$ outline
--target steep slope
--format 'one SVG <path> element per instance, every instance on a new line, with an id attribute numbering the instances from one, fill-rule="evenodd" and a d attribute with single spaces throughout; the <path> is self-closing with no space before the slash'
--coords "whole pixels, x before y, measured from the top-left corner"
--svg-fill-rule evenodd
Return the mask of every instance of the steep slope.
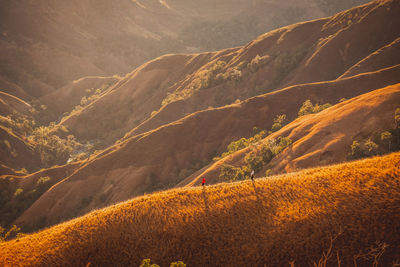
<path id="1" fill-rule="evenodd" d="M 152 112 L 160 107 L 162 101 L 172 85 L 177 81 L 186 79 L 187 74 L 196 70 L 211 60 L 215 55 L 215 53 L 197 55 L 172 55 L 164 56 L 154 61 L 149 62 L 138 68 L 129 74 L 114 86 L 105 94 L 101 98 L 89 105 L 79 112 L 68 117 L 60 123 L 67 127 L 77 137 L 81 140 L 100 140 L 105 146 L 113 143 L 136 125 L 150 116 Z"/>
<path id="2" fill-rule="evenodd" d="M 8 128 L 0 126 L 0 164 L 10 167 L 17 170 L 24 168 L 28 170 L 32 170 L 36 168 L 41 165 L 41 161 L 39 153 L 34 148 L 33 144 L 32 144 L 26 140 L 24 140 L 13 132 Z M 5 174 L 0 172 L 0 175 Z"/>
<path id="3" fill-rule="evenodd" d="M 147 119 L 145 128 L 150 130 L 149 125 L 157 127 L 181 118 L 188 114 L 211 107 L 217 107 L 230 104 L 239 99 L 244 99 L 281 88 L 287 85 L 316 82 L 336 79 L 354 65 L 384 46 L 396 46 L 395 39 L 399 37 L 400 20 L 398 14 L 400 10 L 399 1 L 375 1 L 328 18 L 288 26 L 265 34 L 245 46 L 218 52 L 193 55 L 172 55 L 159 58 L 137 69 L 114 87 L 112 91 L 74 116 L 62 122 L 80 139 L 93 141 L 100 140 L 105 146 L 120 138 L 128 131 Z M 400 63 L 395 59 L 385 57 L 383 52 L 379 59 L 385 62 L 367 71 L 376 71 L 380 67 L 387 67 Z M 165 113 L 168 109 L 168 113 L 158 117 L 157 122 L 148 123 L 156 112 Z M 167 107 L 182 99 L 178 107 Z M 130 137 L 143 132 L 134 130 Z M 366 39 L 374 35 L 373 43 Z M 120 100 L 119 105 L 114 104 L 117 99 Z"/>
<path id="4" fill-rule="evenodd" d="M 300 68 L 292 73 L 290 79 L 285 79 L 286 84 L 295 84 L 308 82 L 311 77 L 316 81 L 321 81 L 334 79 L 340 76 L 348 69 L 361 60 L 382 47 L 393 42 L 400 34 L 399 30 L 400 19 L 397 15 L 400 11 L 400 4 L 398 1 L 386 0 L 381 1 L 374 1 L 369 4 L 343 12 L 331 17 L 330 21 L 323 26 L 322 31 L 326 33 L 325 37 L 320 39 Z"/>
<path id="5" fill-rule="evenodd" d="M 40 98 L 39 102 L 47 107 L 46 117 L 46 121 L 55 121 L 60 119 L 64 114 L 64 113 L 72 111 L 77 105 L 84 106 L 88 103 L 93 96 L 100 97 L 101 93 L 121 79 L 118 77 L 84 77 L 69 84 L 55 91 Z"/>
<path id="6" fill-rule="evenodd" d="M 400 66 L 376 72 L 331 82 L 295 86 L 253 98 L 244 102 L 222 108 L 208 110 L 196 113 L 152 131 L 129 138 L 119 143 L 88 161 L 81 169 L 49 190 L 37 201 L 16 221 L 17 225 L 29 225 L 39 216 L 45 216 L 47 225 L 51 225 L 60 221 L 93 209 L 125 200 L 142 193 L 173 186 L 201 167 L 208 164 L 214 156 L 218 155 L 224 151 L 229 143 L 242 137 L 252 135 L 253 127 L 257 126 L 262 129 L 270 129 L 276 116 L 285 113 L 290 121 L 295 119 L 302 103 L 307 99 L 323 103 L 336 103 L 343 97 L 350 98 L 382 87 L 382 82 L 391 84 L 399 78 Z M 398 86 L 387 94 L 398 102 Z"/>
<path id="7" fill-rule="evenodd" d="M 0 115 L 7 116 L 7 115 L 18 114 L 23 115 L 28 114 L 31 108 L 31 105 L 24 101 L 12 95 L 0 91 Z"/>
<path id="8" fill-rule="evenodd" d="M 95 211 L 85 216 L 34 234 L 0 244 L 0 265 L 41 265 L 84 266 L 89 264 L 94 266 L 139 265 L 143 258 L 151 258 L 155 263 L 165 266 L 174 261 L 181 260 L 189 266 L 284 266 L 292 262 L 296 266 L 306 266 L 320 261 L 328 266 L 342 265 L 351 267 L 355 262 L 359 266 L 369 266 L 374 263 L 387 267 L 399 261 L 400 209 L 400 153 L 395 153 L 387 156 L 322 168 L 306 170 L 288 175 L 259 179 L 252 183 L 248 181 L 187 189 L 177 189 L 141 197 L 101 210 Z"/>
<path id="9" fill-rule="evenodd" d="M 137 0 L 133 1 L 118 0 L 114 1 L 49 1 L 34 2 L 27 0 L 19 1 L 3 0 L 0 9 L 0 77 L 12 84 L 23 89 L 25 97 L 21 94 L 15 95 L 24 100 L 42 96 L 76 79 L 86 76 L 101 76 L 125 73 L 145 62 L 163 54 L 193 51 L 202 51 L 211 49 L 203 40 L 188 41 L 182 37 L 198 32 L 199 28 L 190 28 L 194 24 L 204 22 L 210 25 L 217 23 L 225 25 L 225 29 L 217 30 L 223 35 L 218 37 L 225 47 L 241 45 L 253 39 L 259 34 L 274 27 L 281 26 L 307 19 L 312 19 L 333 14 L 335 10 L 327 10 L 317 4 L 320 0 L 306 1 L 291 1 L 287 4 L 282 2 L 266 0 L 258 1 L 237 0 L 209 1 L 160 1 L 156 0 L 142 1 Z M 246 21 L 242 30 L 236 30 L 234 36 L 224 33 L 228 30 L 236 29 L 238 15 Z M 367 0 L 350 0 L 349 5 L 340 3 L 333 5 L 340 9 L 367 2 Z M 202 33 L 203 38 L 214 39 L 213 28 L 207 28 Z M 302 9 L 301 15 L 291 16 L 286 15 L 295 8 Z M 248 17 L 247 13 L 255 7 L 259 12 Z M 273 19 L 265 20 L 266 14 L 274 14 Z M 255 24 L 258 30 L 254 32 Z"/>
<path id="10" fill-rule="evenodd" d="M 256 176 L 263 176 L 267 169 L 271 174 L 291 172 L 301 169 L 348 161 L 348 155 L 353 141 L 365 142 L 367 140 L 379 141 L 381 133 L 395 128 L 394 114 L 396 109 L 400 107 L 400 83 L 367 93 L 338 104 L 319 113 L 300 117 L 287 125 L 280 130 L 270 135 L 260 142 L 259 148 L 249 147 L 239 151 L 216 162 L 197 176 L 190 177 L 177 186 L 200 184 L 200 177 L 207 177 L 210 183 L 221 182 L 221 169 L 227 164 L 235 166 L 244 166 L 246 156 L 257 150 L 263 145 L 281 136 L 290 138 L 293 143 L 264 166 L 257 171 Z"/>
<path id="11" fill-rule="evenodd" d="M 18 217 L 35 201 L 46 191 L 52 186 L 71 174 L 83 164 L 83 162 L 75 162 L 61 166 L 57 166 L 47 169 L 43 169 L 34 173 L 26 175 L 26 173 L 17 172 L 9 170 L 5 167 L 0 170 L 1 174 L 5 173 L 9 175 L 0 176 L 0 193 L 1 197 L 0 202 L 0 215 L 1 213 L 0 224 L 3 227 L 10 227 L 12 222 Z M 34 227 L 35 229 L 43 227 L 39 219 Z"/>
<path id="12" fill-rule="evenodd" d="M 344 73 L 340 78 L 350 77 L 361 73 L 370 72 L 375 70 L 384 68 L 398 64 L 400 61 L 400 38 L 398 38 L 388 45 L 385 46 L 373 53 L 356 64 Z"/>

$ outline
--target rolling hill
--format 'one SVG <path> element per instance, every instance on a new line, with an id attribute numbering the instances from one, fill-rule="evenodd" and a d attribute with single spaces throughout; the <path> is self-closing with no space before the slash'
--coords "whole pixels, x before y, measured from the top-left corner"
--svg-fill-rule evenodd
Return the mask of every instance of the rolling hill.
<path id="1" fill-rule="evenodd" d="M 217 109 L 212 109 L 196 113 L 152 131 L 129 138 L 117 144 L 91 159 L 80 169 L 45 193 L 17 220 L 16 224 L 22 226 L 31 224 L 40 216 L 46 219 L 46 224 L 50 225 L 97 208 L 126 200 L 136 195 L 175 185 L 182 181 L 189 175 L 211 162 L 213 157 L 223 152 L 230 142 L 251 134 L 253 127 L 257 126 L 263 129 L 271 129 L 275 115 L 286 113 L 290 119 L 294 119 L 303 102 L 317 92 L 319 97 L 326 96 L 325 100 L 337 103 L 340 97 L 357 96 L 369 88 L 361 82 L 359 88 L 352 86 L 354 77 L 332 83 L 290 87 L 286 89 L 250 99 L 245 102 Z M 362 96 L 337 105 L 331 108 L 332 118 L 327 110 L 316 115 L 316 119 L 304 118 L 305 122 L 301 124 L 302 119 L 293 122 L 287 129 L 298 128 L 292 131 L 295 136 L 290 135 L 282 129 L 282 135 L 289 135 L 294 141 L 305 138 L 299 147 L 311 147 L 309 151 L 303 149 L 295 150 L 295 156 L 289 152 L 282 155 L 298 157 L 297 161 L 306 154 L 310 154 L 309 160 L 304 160 L 303 165 L 308 167 L 343 161 L 349 150 L 353 137 L 361 132 L 370 134 L 381 129 L 392 129 L 394 113 L 400 102 L 400 86 L 396 85 L 391 87 L 375 90 Z M 341 137 L 336 144 L 331 142 L 332 146 L 313 147 L 314 139 L 321 135 Z M 309 135 L 311 127 L 325 117 L 330 118 L 331 125 L 322 123 Z M 367 121 L 370 117 L 375 126 L 365 128 L 358 121 Z M 287 171 L 302 166 L 301 162 L 287 164 Z M 342 128 L 341 119 L 350 121 L 351 127 L 346 128 L 347 132 Z M 317 159 L 321 154 L 328 156 L 323 162 Z M 281 104 L 281 99 L 288 99 L 287 108 Z M 212 172 L 210 182 L 220 176 Z M 374 80 L 372 76 L 366 75 L 366 81 Z M 280 166 L 286 166 L 287 161 L 283 161 Z M 276 167 L 281 172 L 285 170 L 281 167 Z M 352 121 L 353 115 L 358 122 Z M 347 87 L 345 81 L 349 82 Z"/>
<path id="2" fill-rule="evenodd" d="M 372 72 L 399 64 L 397 52 L 400 22 L 399 16 L 400 6 L 397 1 L 377 1 L 345 11 L 334 16 L 284 27 L 262 35 L 245 46 L 213 52 L 188 55 L 184 54 L 164 56 L 147 63 L 133 71 L 95 102 L 85 107 L 79 112 L 64 119 L 61 124 L 69 129 L 79 140 L 100 143 L 104 148 L 121 138 L 135 127 L 151 130 L 179 119 L 194 112 L 212 107 L 221 107 L 247 98 L 293 85 L 327 81 L 349 76 L 355 67 L 365 60 L 374 60 L 382 63 L 370 67 L 366 72 Z M 144 132 L 134 129 L 130 136 Z M 353 75 L 361 73 L 361 69 Z M 158 116 L 156 112 L 164 114 Z M 373 57 L 377 59 L 367 59 Z"/>
<path id="3" fill-rule="evenodd" d="M 252 138 L 256 129 L 270 131 L 276 117 L 285 113 L 288 124 L 277 132 L 267 135 L 264 142 L 282 137 L 289 138 L 294 143 L 256 171 L 258 176 L 294 171 L 300 169 L 347 161 L 353 140 L 365 143 L 369 137 L 378 148 L 373 154 L 389 152 L 377 135 L 386 130 L 393 131 L 393 117 L 399 102 L 400 63 L 398 59 L 400 12 L 399 1 L 383 0 L 369 3 L 329 17 L 287 26 L 262 35 L 245 46 L 204 53 L 166 55 L 145 63 L 124 77 L 85 77 L 44 95 L 34 104 L 41 108 L 34 116 L 41 124 L 57 119 L 60 123 L 38 128 L 24 137 L 6 128 L 2 138 L 10 144 L 11 149 L 1 151 L 2 172 L 15 175 L 6 179 L 16 179 L 8 193 L 10 203 L 19 203 L 27 197 L 31 201 L 18 210 L 6 224 L 15 223 L 29 231 L 62 222 L 95 209 L 123 201 L 142 194 L 173 187 L 197 185 L 199 176 L 207 176 L 209 183 L 220 182 L 221 168 L 225 163 L 238 168 L 243 166 L 248 156 L 249 148 L 214 163 L 213 158 L 222 154 L 230 143 L 243 137 Z M 68 171 L 57 172 L 50 168 L 24 177 L 9 168 L 19 169 L 29 165 L 29 171 L 73 161 L 79 152 L 87 153 L 84 161 L 54 168 Z M 327 102 L 333 106 L 315 115 L 297 118 L 299 110 L 307 100 L 321 106 Z M 52 186 L 31 197 L 24 195 L 36 189 L 19 181 L 26 179 L 34 185 L 47 177 L 52 181 Z M 166 2 L 148 1 L 149 7 L 167 9 L 172 13 L 180 8 Z M 23 158 L 16 158 L 13 149 L 21 147 L 15 144 L 25 144 L 16 153 Z M 49 151 L 32 155 L 26 152 L 33 147 L 37 148 L 33 153 Z M 144 9 L 139 1 L 135 1 L 135 6 Z M 93 153 L 94 148 L 104 150 Z"/>
<path id="4" fill-rule="evenodd" d="M 261 153 L 262 147 L 281 137 L 288 137 L 293 143 L 270 161 L 259 167 L 251 166 L 256 169 L 255 176 L 263 176 L 267 170 L 271 174 L 292 172 L 297 170 L 348 161 L 353 141 L 363 143 L 369 140 L 378 143 L 371 153 L 375 154 L 387 152 L 387 145 L 380 140 L 381 133 L 390 130 L 396 129 L 394 118 L 395 110 L 400 107 L 400 83 L 367 93 L 335 105 L 318 113 L 299 117 L 279 130 L 271 134 L 254 146 L 249 146 L 218 161 L 202 172 L 178 184 L 180 186 L 199 184 L 202 177 L 206 177 L 210 183 L 223 182 L 220 177 L 221 169 L 228 164 L 237 167 L 246 165 L 246 158 L 253 153 Z"/>
<path id="5" fill-rule="evenodd" d="M 0 214 L 2 214 L 0 221 L 0 226 L 6 226 L 17 218 L 28 208 L 46 191 L 52 186 L 70 175 L 85 162 L 75 162 L 60 166 L 56 166 L 38 171 L 31 174 L 27 174 L 22 172 L 17 172 L 14 170 L 5 168 L 1 168 L 2 174 L 0 177 Z M 45 225 L 39 223 L 31 227 L 31 229 L 37 229 L 42 227 Z"/>
<path id="6" fill-rule="evenodd" d="M 174 261 L 181 260 L 189 266 L 280 266 L 284 265 L 303 266 L 313 264 L 350 266 L 355 263 L 359 266 L 379 265 L 388 266 L 399 261 L 400 197 L 400 153 L 395 153 L 385 156 L 326 167 L 304 170 L 300 172 L 249 181 L 220 184 L 213 186 L 177 189 L 142 196 L 105 209 L 94 211 L 84 216 L 27 236 L 0 244 L 0 265 L 20 265 L 95 266 L 127 265 L 136 266 L 145 258 L 151 258 L 155 263 L 165 266 Z"/>

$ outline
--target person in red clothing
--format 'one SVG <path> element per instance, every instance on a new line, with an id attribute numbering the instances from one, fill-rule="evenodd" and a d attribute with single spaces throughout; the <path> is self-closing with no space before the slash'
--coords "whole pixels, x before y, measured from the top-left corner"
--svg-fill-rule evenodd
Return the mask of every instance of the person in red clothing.
<path id="1" fill-rule="evenodd" d="M 202 186 L 204 186 L 206 182 L 206 180 L 203 176 L 202 181 Z"/>

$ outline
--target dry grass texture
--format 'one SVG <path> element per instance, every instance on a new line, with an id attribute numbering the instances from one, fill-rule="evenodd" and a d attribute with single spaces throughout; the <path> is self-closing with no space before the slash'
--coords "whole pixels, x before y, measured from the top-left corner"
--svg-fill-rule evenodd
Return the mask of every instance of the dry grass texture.
<path id="1" fill-rule="evenodd" d="M 182 260 L 189 266 L 287 266 L 293 261 L 295 266 L 307 266 L 324 262 L 323 256 L 330 252 L 327 261 L 328 265 L 336 265 L 339 257 L 343 267 L 355 264 L 371 266 L 381 252 L 379 263 L 389 267 L 400 258 L 400 152 L 390 155 L 327 167 L 306 170 L 296 173 L 264 179 L 257 179 L 254 183 L 247 181 L 228 184 L 220 184 L 203 188 L 176 189 L 144 196 L 101 210 L 95 211 L 85 216 L 19 239 L 0 244 L 0 265 L 83 266 L 90 262 L 94 266 L 103 265 L 138 266 L 143 258 L 149 258 L 162 266 L 168 266 L 171 261 Z"/>

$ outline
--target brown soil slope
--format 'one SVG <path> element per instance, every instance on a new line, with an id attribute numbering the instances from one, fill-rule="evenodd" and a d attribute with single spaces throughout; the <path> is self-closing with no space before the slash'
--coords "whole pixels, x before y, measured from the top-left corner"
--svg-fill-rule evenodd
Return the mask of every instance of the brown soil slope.
<path id="1" fill-rule="evenodd" d="M 84 108 L 82 111 L 66 118 L 61 124 L 68 127 L 75 136 L 81 140 L 90 140 L 97 139 L 106 144 L 112 144 L 135 126 L 146 118 L 150 116 L 152 111 L 157 110 L 169 89 L 175 82 L 186 79 L 186 76 L 211 60 L 218 53 L 209 53 L 198 55 L 168 55 L 147 63 L 129 74 L 98 100 Z"/>
<path id="2" fill-rule="evenodd" d="M 292 25 L 267 33 L 245 46 L 220 52 L 195 55 L 178 55 L 159 58 L 133 72 L 114 88 L 112 93 L 104 95 L 101 100 L 94 103 L 75 116 L 63 122 L 78 138 L 85 140 L 101 140 L 106 145 L 123 136 L 126 132 L 145 120 L 155 111 L 168 112 L 149 123 L 154 118 L 149 119 L 142 128 L 150 130 L 183 117 L 188 114 L 211 107 L 218 107 L 233 103 L 236 99 L 245 99 L 263 93 L 272 91 L 290 84 L 308 83 L 336 79 L 354 65 L 382 47 L 391 43 L 399 37 L 400 19 L 398 15 L 400 11 L 399 1 L 376 1 L 341 13 L 333 17 Z M 178 100 L 183 100 L 178 106 L 167 108 Z M 144 132 L 138 129 L 133 131 L 130 136 Z M 392 59 L 381 65 L 392 66 Z M 374 41 L 367 40 L 374 35 Z M 381 60 L 389 60 L 383 56 Z"/>
<path id="3" fill-rule="evenodd" d="M 69 112 L 74 109 L 74 107 L 78 105 L 83 105 L 80 100 L 84 97 L 88 98 L 94 94 L 95 94 L 97 89 L 104 88 L 103 90 L 109 87 L 119 81 L 119 77 L 96 77 L 85 77 L 78 80 L 74 81 L 67 85 L 55 91 L 40 98 L 39 101 L 47 107 L 48 111 L 46 114 L 48 116 L 48 120 L 55 121 L 61 117 L 65 112 Z"/>
<path id="4" fill-rule="evenodd" d="M 278 131 L 265 138 L 260 145 L 265 144 L 270 140 L 280 137 L 289 137 L 293 143 L 276 157 L 266 166 L 260 170 L 256 176 L 263 176 L 266 169 L 270 169 L 271 174 L 291 172 L 301 169 L 343 162 L 347 161 L 351 145 L 354 140 L 363 141 L 374 138 L 383 132 L 395 128 L 394 115 L 395 110 L 400 107 L 400 83 L 359 96 L 338 104 L 319 113 L 301 117 L 290 123 Z M 235 166 L 244 166 L 244 157 L 256 148 L 250 147 L 237 152 L 218 161 L 197 176 L 186 179 L 177 186 L 193 185 L 200 184 L 200 177 L 206 177 L 209 183 L 221 182 L 219 175 L 224 164 L 229 164 Z"/>
<path id="5" fill-rule="evenodd" d="M 9 129 L 0 125 L 0 164 L 10 167 L 17 170 L 24 168 L 28 170 L 35 169 L 42 164 L 38 152 L 34 150 L 33 146 L 28 142 L 24 140 L 19 136 L 14 133 Z M 0 173 L 1 175 L 6 173 Z"/>
<path id="6" fill-rule="evenodd" d="M 400 61 L 400 37 L 388 45 L 378 50 L 356 64 L 344 73 L 340 78 L 350 77 L 361 73 L 370 72 L 375 70 L 384 68 L 398 64 Z"/>
<path id="7" fill-rule="evenodd" d="M 0 115 L 7 116 L 7 115 L 16 114 L 28 114 L 31 108 L 31 105 L 24 101 L 12 95 L 0 91 Z"/>
<path id="8" fill-rule="evenodd" d="M 314 81 L 323 81 L 337 78 L 359 61 L 382 47 L 391 43 L 399 37 L 400 16 L 395 15 L 400 12 L 400 4 L 398 1 L 386 0 L 381 1 L 374 1 L 369 4 L 340 13 L 332 17 L 329 22 L 325 24 L 321 30 L 326 33 L 324 37 L 320 39 L 300 68 L 294 72 L 290 78 L 286 80 L 288 84 L 295 84 L 308 82 L 311 77 L 315 79 Z"/>
<path id="9" fill-rule="evenodd" d="M 274 117 L 279 114 L 287 114 L 289 120 L 293 120 L 297 115 L 299 108 L 306 99 L 310 99 L 314 102 L 329 103 L 335 104 L 343 97 L 350 98 L 383 87 L 382 80 L 390 84 L 398 80 L 400 67 L 398 67 L 336 81 L 289 87 L 289 88 L 250 99 L 242 103 L 216 109 L 212 109 L 196 113 L 183 119 L 149 132 L 128 139 L 114 146 L 91 160 L 77 172 L 55 186 L 47 192 L 36 202 L 15 222 L 19 225 L 29 225 L 39 216 L 47 217 L 47 224 L 50 225 L 94 208 L 122 201 L 147 191 L 153 191 L 160 188 L 171 187 L 202 166 L 210 162 L 212 157 L 223 152 L 231 141 L 250 136 L 254 126 L 264 129 L 271 129 Z"/>
<path id="10" fill-rule="evenodd" d="M 323 255 L 327 253 L 327 266 L 337 266 L 339 257 L 341 266 L 369 266 L 373 265 L 375 253 L 383 253 L 376 263 L 383 266 L 389 266 L 399 261 L 400 209 L 400 153 L 395 153 L 387 156 L 322 168 L 306 170 L 288 175 L 259 179 L 252 183 L 248 181 L 187 189 L 177 189 L 141 197 L 106 209 L 95 211 L 83 217 L 19 239 L 0 244 L 0 265 L 69 266 L 84 266 L 88 264 L 96 266 L 138 266 L 143 259 L 150 258 L 162 266 L 168 266 L 173 261 L 181 260 L 189 266 L 285 266 L 292 262 L 297 266 L 307 266 L 324 259 Z"/>
<path id="11" fill-rule="evenodd" d="M 43 169 L 37 172 L 27 175 L 23 173 L 14 171 L 1 164 L 0 174 L 0 193 L 2 197 L 1 199 L 0 212 L 2 215 L 0 219 L 0 225 L 3 227 L 10 227 L 12 222 L 17 218 L 42 194 L 49 188 L 71 174 L 81 166 L 82 162 L 76 162 L 61 166 L 57 166 L 47 169 Z M 15 194 L 16 190 L 22 190 L 20 194 L 16 196 Z M 43 227 L 43 225 L 37 224 L 35 228 Z M 8 174 L 2 176 L 1 174 Z"/>

